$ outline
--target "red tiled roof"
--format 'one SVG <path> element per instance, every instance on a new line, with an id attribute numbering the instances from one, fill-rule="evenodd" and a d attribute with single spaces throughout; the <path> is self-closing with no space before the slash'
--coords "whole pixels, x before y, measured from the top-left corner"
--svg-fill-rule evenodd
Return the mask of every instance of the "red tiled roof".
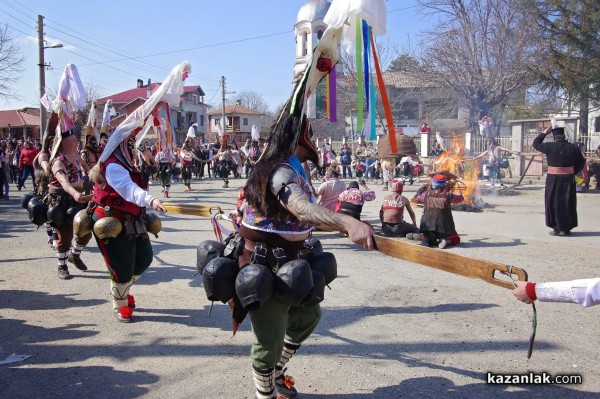
<path id="1" fill-rule="evenodd" d="M 98 103 L 106 103 L 110 99 L 112 99 L 113 103 L 122 104 L 122 103 L 126 104 L 138 98 L 147 99 L 148 86 L 146 85 L 139 88 L 138 87 L 108 96 L 100 98 L 95 101 Z M 184 86 L 184 93 L 192 92 L 198 90 L 200 91 L 203 96 L 204 93 L 199 85 L 193 86 Z M 150 87 L 153 93 L 162 83 L 155 83 L 157 82 L 151 83 Z"/>
<path id="2" fill-rule="evenodd" d="M 225 115 L 240 114 L 262 115 L 262 113 L 255 111 L 241 105 L 237 104 L 234 104 L 225 106 Z M 222 114 L 221 108 L 218 108 L 208 113 L 209 116 L 217 116 Z"/>
<path id="3" fill-rule="evenodd" d="M 185 86 L 184 89 L 184 93 L 192 92 L 197 90 L 201 87 L 198 85 L 194 85 L 196 86 Z"/>
<path id="4" fill-rule="evenodd" d="M 114 128 L 118 127 L 120 123 L 122 123 L 125 119 L 127 116 L 126 114 L 122 114 L 115 117 L 110 120 L 110 126 Z"/>
<path id="5" fill-rule="evenodd" d="M 8 110 L 0 111 L 0 127 L 7 127 L 9 123 L 13 127 L 35 126 L 39 125 L 40 121 L 39 114 L 39 109 L 36 116 L 34 108 L 24 108 L 26 109 L 14 110 Z"/>
<path id="6" fill-rule="evenodd" d="M 112 99 L 113 103 L 128 103 L 135 99 L 139 97 L 144 98 L 148 98 L 147 96 L 148 86 L 144 86 L 139 88 L 138 87 L 108 96 L 96 100 L 97 103 L 105 103 L 110 99 Z M 161 84 L 160 83 L 151 83 L 150 87 L 153 93 Z"/>

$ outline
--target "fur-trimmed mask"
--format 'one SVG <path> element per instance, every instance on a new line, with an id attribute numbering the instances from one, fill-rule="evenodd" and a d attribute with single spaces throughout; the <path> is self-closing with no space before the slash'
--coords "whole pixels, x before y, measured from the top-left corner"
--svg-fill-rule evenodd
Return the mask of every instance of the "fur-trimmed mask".
<path id="1" fill-rule="evenodd" d="M 121 160 L 131 169 L 135 169 L 135 164 L 136 140 L 136 134 L 140 130 L 136 129 L 124 140 L 119 144 L 119 152 L 123 159 Z"/>
<path id="2" fill-rule="evenodd" d="M 300 145 L 306 149 L 308 153 L 308 160 L 312 161 L 315 165 L 319 165 L 319 156 L 318 151 L 312 141 L 313 133 L 312 127 L 311 127 L 306 115 L 304 115 L 302 125 L 301 132 L 298 139 L 298 145 Z"/>

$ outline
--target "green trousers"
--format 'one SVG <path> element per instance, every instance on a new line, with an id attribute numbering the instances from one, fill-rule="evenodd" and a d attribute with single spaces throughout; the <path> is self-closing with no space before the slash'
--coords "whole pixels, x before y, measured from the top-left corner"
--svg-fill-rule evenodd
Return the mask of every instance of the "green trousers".
<path id="1" fill-rule="evenodd" d="M 153 259 L 153 253 L 150 240 L 147 235 L 129 239 L 123 232 L 115 238 L 111 238 L 104 240 L 100 240 L 95 236 L 99 248 L 104 258 L 110 273 L 112 281 L 116 283 L 126 283 L 130 281 L 133 275 L 139 276 L 149 267 Z"/>
<path id="2" fill-rule="evenodd" d="M 294 343 L 300 344 L 309 337 L 319 322 L 321 315 L 321 310 L 319 305 L 311 307 L 296 307 L 283 303 L 273 297 L 258 309 L 250 313 L 252 328 L 254 337 L 251 352 L 251 357 L 254 367 L 260 368 L 274 367 L 279 360 L 283 349 L 284 340 Z"/>

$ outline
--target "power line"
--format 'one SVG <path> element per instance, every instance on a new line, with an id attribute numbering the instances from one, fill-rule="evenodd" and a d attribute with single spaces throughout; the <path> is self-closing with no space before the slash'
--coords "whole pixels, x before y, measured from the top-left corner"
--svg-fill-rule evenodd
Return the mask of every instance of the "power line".
<path id="1" fill-rule="evenodd" d="M 417 5 L 412 5 L 414 6 L 410 6 L 402 8 L 391 10 L 390 10 L 386 13 L 389 13 L 387 14 L 399 11 L 402 11 L 413 8 L 417 8 L 419 6 Z"/>
<path id="2" fill-rule="evenodd" d="M 275 36 L 292 33 L 294 31 L 285 31 L 281 32 L 247 38 L 212 44 L 195 47 L 178 50 L 169 51 L 167 52 L 157 53 L 136 57 L 137 59 L 153 57 L 163 55 L 172 54 L 201 49 L 220 46 L 230 44 L 248 41 Z M 125 58 L 112 61 L 110 62 L 115 62 L 127 60 L 133 58 Z"/>
<path id="3" fill-rule="evenodd" d="M 32 26 L 11 14 L 7 12 L 4 10 L 0 10 L 1 11 L 2 11 L 9 16 L 18 21 L 22 23 L 22 24 L 31 28 Z M 26 33 L 25 33 L 23 34 L 30 35 Z M 23 33 L 22 31 L 21 33 Z"/>
<path id="4" fill-rule="evenodd" d="M 75 39 L 91 45 L 95 47 L 98 47 L 114 53 L 120 56 L 124 56 L 125 54 L 111 50 L 105 47 L 100 44 L 94 43 L 71 34 L 55 27 L 49 25 L 52 29 L 62 33 Z M 170 68 L 163 66 L 156 66 L 149 62 L 145 62 L 145 66 L 148 66 L 160 69 L 160 72 L 163 73 L 170 70 Z M 24 15 L 28 17 L 32 17 L 20 9 L 10 4 L 4 0 L 0 0 L 1 2 L 5 4 Z M 110 57 L 105 54 L 95 51 L 84 46 L 76 46 L 82 49 L 100 55 L 104 57 Z M 29 25 L 21 20 L 10 14 L 5 11 L 3 11 L 13 18 L 26 25 L 29 26 Z M 72 29 L 66 28 L 80 35 L 85 36 L 85 34 L 76 31 Z M 56 38 L 61 41 L 68 42 L 58 37 Z M 136 68 L 144 69 L 145 68 L 135 65 Z M 147 69 L 146 70 L 156 74 L 156 71 L 151 71 Z M 58 26 L 64 26 L 56 22 L 55 22 Z M 23 5 L 20 6 L 24 7 Z"/>
<path id="5" fill-rule="evenodd" d="M 6 23 L 4 23 L 4 25 L 13 30 L 23 34 L 29 37 L 33 38 L 37 40 L 37 37 L 34 36 L 20 30 Z"/>
<path id="6" fill-rule="evenodd" d="M 96 44 L 83 39 L 77 37 L 59 29 L 55 27 L 49 26 L 50 28 L 54 30 L 81 41 L 85 43 L 91 44 L 93 46 L 98 47 L 102 49 L 107 49 L 103 47 Z M 109 58 L 109 56 L 105 54 L 88 48 L 83 46 L 77 46 L 92 53 L 105 57 Z M 147 64 L 147 66 L 152 67 L 159 70 L 161 74 L 165 72 L 166 68 L 160 67 L 155 67 L 151 64 Z M 145 69 L 153 73 L 157 73 L 157 70 L 153 70 Z M 143 70 L 145 68 L 135 65 L 131 65 Z M 55 37 L 62 42 L 65 40 L 61 40 L 58 36 Z M 114 52 L 117 54 L 122 56 L 121 54 Z M 110 50 L 106 51 L 115 52 Z M 110 60 L 106 62 L 113 61 Z"/>

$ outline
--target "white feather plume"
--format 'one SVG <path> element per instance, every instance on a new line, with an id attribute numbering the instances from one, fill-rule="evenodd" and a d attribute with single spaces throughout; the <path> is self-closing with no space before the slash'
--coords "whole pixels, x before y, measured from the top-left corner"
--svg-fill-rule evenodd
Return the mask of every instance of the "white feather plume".
<path id="1" fill-rule="evenodd" d="M 251 138 L 254 140 L 258 141 L 260 137 L 260 133 L 256 125 L 252 125 L 251 132 Z"/>

